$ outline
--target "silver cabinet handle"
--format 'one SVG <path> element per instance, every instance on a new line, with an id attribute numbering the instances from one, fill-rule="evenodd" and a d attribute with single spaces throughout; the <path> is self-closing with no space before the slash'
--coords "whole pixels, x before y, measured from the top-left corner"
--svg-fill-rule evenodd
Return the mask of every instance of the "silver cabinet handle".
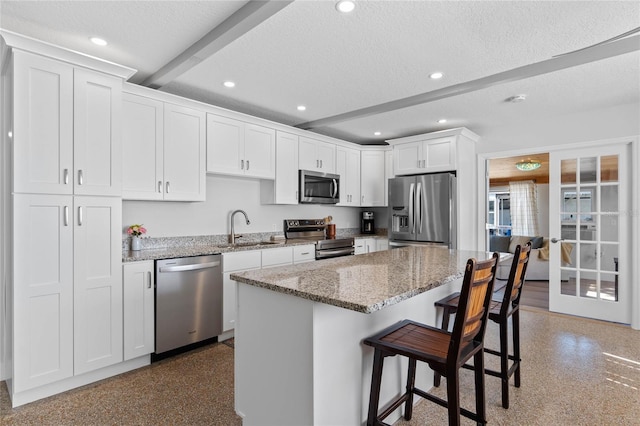
<path id="1" fill-rule="evenodd" d="M 319 165 L 319 161 L 317 158 L 316 163 L 316 167 L 319 168 L 320 166 Z"/>
<path id="2" fill-rule="evenodd" d="M 157 192 L 162 193 L 162 181 L 158 181 L 158 186 L 157 184 L 158 190 L 159 191 Z"/>
<path id="3" fill-rule="evenodd" d="M 320 160 L 320 168 L 323 168 L 323 160 Z"/>
<path id="4" fill-rule="evenodd" d="M 149 271 L 148 270 L 147 275 L 148 280 L 147 287 L 149 290 L 152 286 L 152 275 L 151 271 Z"/>
<path id="5" fill-rule="evenodd" d="M 168 194 L 170 191 L 170 183 L 168 180 L 165 184 L 165 192 Z"/>
<path id="6" fill-rule="evenodd" d="M 241 160 L 241 170 L 244 170 L 244 160 Z"/>
<path id="7" fill-rule="evenodd" d="M 421 166 L 424 168 L 426 168 L 426 160 L 422 160 L 423 165 Z"/>
<path id="8" fill-rule="evenodd" d="M 83 172 L 80 168 L 78 171 L 78 183 L 79 185 L 83 185 Z"/>
<path id="9" fill-rule="evenodd" d="M 69 208 L 68 206 L 64 206 L 64 226 L 68 226 L 69 224 Z"/>
<path id="10" fill-rule="evenodd" d="M 308 255 L 311 253 L 309 252 L 303 252 L 299 254 L 303 255 Z"/>
<path id="11" fill-rule="evenodd" d="M 365 202 L 365 197 L 363 194 L 361 197 L 361 203 L 364 204 Z"/>
<path id="12" fill-rule="evenodd" d="M 250 164 L 249 160 L 246 160 L 246 170 L 249 170 L 250 166 Z"/>
<path id="13" fill-rule="evenodd" d="M 298 192 L 296 189 L 295 194 L 295 199 L 298 200 Z"/>
<path id="14" fill-rule="evenodd" d="M 557 243 L 565 240 L 563 238 L 559 239 L 555 238 L 552 238 L 550 239 L 551 243 Z"/>
<path id="15" fill-rule="evenodd" d="M 82 226 L 83 224 L 83 210 L 81 206 L 79 206 L 78 209 L 78 226 Z"/>
<path id="16" fill-rule="evenodd" d="M 63 180 L 65 185 L 69 183 L 69 171 L 66 167 L 63 172 Z"/>

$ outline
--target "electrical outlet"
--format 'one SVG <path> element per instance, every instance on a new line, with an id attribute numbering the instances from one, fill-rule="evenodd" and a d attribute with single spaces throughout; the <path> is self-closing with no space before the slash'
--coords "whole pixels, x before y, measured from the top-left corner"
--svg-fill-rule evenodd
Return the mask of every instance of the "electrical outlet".
<path id="1" fill-rule="evenodd" d="M 277 229 L 276 224 L 272 224 L 272 231 L 275 231 L 273 232 L 277 231 Z"/>

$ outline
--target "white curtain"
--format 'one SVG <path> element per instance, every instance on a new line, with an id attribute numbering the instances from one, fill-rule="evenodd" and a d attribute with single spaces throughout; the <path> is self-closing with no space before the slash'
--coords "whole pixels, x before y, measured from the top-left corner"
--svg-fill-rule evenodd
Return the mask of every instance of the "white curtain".
<path id="1" fill-rule="evenodd" d="M 538 236 L 539 234 L 537 199 L 537 192 L 535 183 L 532 181 L 524 181 L 520 182 L 509 182 L 510 198 L 510 208 L 512 235 L 527 236 Z"/>

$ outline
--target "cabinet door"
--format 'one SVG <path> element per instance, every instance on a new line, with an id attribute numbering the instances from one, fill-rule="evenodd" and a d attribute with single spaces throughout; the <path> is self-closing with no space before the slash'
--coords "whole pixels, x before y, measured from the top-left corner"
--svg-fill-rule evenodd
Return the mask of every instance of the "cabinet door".
<path id="1" fill-rule="evenodd" d="M 74 145 L 74 194 L 122 196 L 122 155 L 121 132 L 122 79 L 82 69 L 74 69 Z"/>
<path id="2" fill-rule="evenodd" d="M 361 151 L 361 206 L 384 206 L 385 179 L 384 162 L 384 151 Z"/>
<path id="3" fill-rule="evenodd" d="M 354 254 L 357 255 L 361 254 L 365 254 L 367 249 L 366 239 L 364 238 L 358 238 L 360 239 L 355 239 L 354 244 L 354 250 L 355 248 Z"/>
<path id="4" fill-rule="evenodd" d="M 389 244 L 388 239 L 376 239 L 376 250 L 374 251 L 381 251 L 388 250 L 389 248 Z"/>
<path id="5" fill-rule="evenodd" d="M 275 179 L 275 170 L 276 164 L 275 157 L 276 153 L 275 144 L 275 130 L 264 127 L 251 124 L 246 124 L 244 134 L 244 149 L 245 175 L 255 177 L 267 179 Z"/>
<path id="6" fill-rule="evenodd" d="M 223 253 L 223 268 L 224 272 L 223 277 L 223 332 L 235 329 L 236 311 L 236 291 L 237 283 L 229 278 L 231 273 L 241 271 L 261 268 L 261 250 L 253 250 L 251 251 L 232 253 Z"/>
<path id="7" fill-rule="evenodd" d="M 124 361 L 154 352 L 154 265 L 152 260 L 147 262 L 132 262 L 123 265 L 123 323 Z"/>
<path id="8" fill-rule="evenodd" d="M 163 200 L 164 185 L 163 168 L 163 102 L 135 95 L 123 93 L 123 120 L 122 141 L 123 151 L 122 162 L 123 176 L 122 193 L 123 199 L 132 200 Z"/>
<path id="9" fill-rule="evenodd" d="M 390 179 L 394 177 L 393 166 L 393 151 L 385 151 L 385 170 L 384 193 L 384 206 L 388 206 L 388 183 Z"/>
<path id="10" fill-rule="evenodd" d="M 320 171 L 320 164 L 317 152 L 318 141 L 304 137 L 299 137 L 299 168 L 303 170 Z"/>
<path id="11" fill-rule="evenodd" d="M 298 136 L 281 132 L 277 132 L 276 141 L 275 200 L 275 204 L 298 204 Z"/>
<path id="12" fill-rule="evenodd" d="M 441 138 L 424 142 L 423 148 L 424 166 L 425 172 L 431 172 L 450 171 L 456 169 L 455 158 L 455 138 Z"/>
<path id="13" fill-rule="evenodd" d="M 73 376 L 73 255 L 72 196 L 16 194 L 13 198 L 14 203 L 13 280 L 13 345 L 14 357 L 13 392 L 17 393 Z"/>
<path id="14" fill-rule="evenodd" d="M 360 206 L 360 151 L 342 147 L 336 147 L 336 172 L 340 177 L 340 201 L 339 205 L 348 206 Z"/>
<path id="15" fill-rule="evenodd" d="M 121 225 L 121 199 L 116 197 L 100 197 L 74 196 L 74 303 L 73 307 L 74 323 L 74 374 L 80 374 L 123 361 L 123 323 Z"/>
<path id="16" fill-rule="evenodd" d="M 73 70 L 71 66 L 24 52 L 18 51 L 15 54 L 14 89 L 14 113 L 13 143 L 14 155 L 14 192 L 22 193 L 73 194 Z"/>
<path id="17" fill-rule="evenodd" d="M 293 246 L 293 262 L 294 264 L 310 262 L 315 261 L 315 245 L 303 245 L 299 246 Z"/>
<path id="18" fill-rule="evenodd" d="M 320 167 L 320 171 L 327 173 L 335 173 L 336 171 L 335 163 L 336 153 L 336 146 L 333 144 L 322 142 L 317 142 L 317 156 L 319 161 Z"/>
<path id="19" fill-rule="evenodd" d="M 421 173 L 422 171 L 421 167 L 422 157 L 422 142 L 413 142 L 400 144 L 393 146 L 394 170 L 395 175 L 403 175 L 417 173 Z"/>
<path id="20" fill-rule="evenodd" d="M 240 121 L 224 117 L 211 114 L 207 114 L 207 152 L 206 171 L 209 173 L 217 173 L 231 175 L 244 175 L 244 123 Z"/>
<path id="21" fill-rule="evenodd" d="M 164 110 L 164 199 L 174 201 L 204 201 L 206 197 L 206 151 L 205 128 L 205 113 L 191 108 L 165 103 Z"/>

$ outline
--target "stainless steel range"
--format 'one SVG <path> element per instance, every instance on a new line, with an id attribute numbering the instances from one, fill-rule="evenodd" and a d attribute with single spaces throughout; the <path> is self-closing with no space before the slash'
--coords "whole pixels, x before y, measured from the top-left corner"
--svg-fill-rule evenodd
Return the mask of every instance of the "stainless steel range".
<path id="1" fill-rule="evenodd" d="M 284 221 L 284 231 L 286 239 L 301 239 L 314 241 L 316 245 L 315 257 L 317 260 L 342 256 L 354 255 L 354 238 L 325 238 L 325 231 L 326 225 L 324 219 L 289 219 Z"/>

